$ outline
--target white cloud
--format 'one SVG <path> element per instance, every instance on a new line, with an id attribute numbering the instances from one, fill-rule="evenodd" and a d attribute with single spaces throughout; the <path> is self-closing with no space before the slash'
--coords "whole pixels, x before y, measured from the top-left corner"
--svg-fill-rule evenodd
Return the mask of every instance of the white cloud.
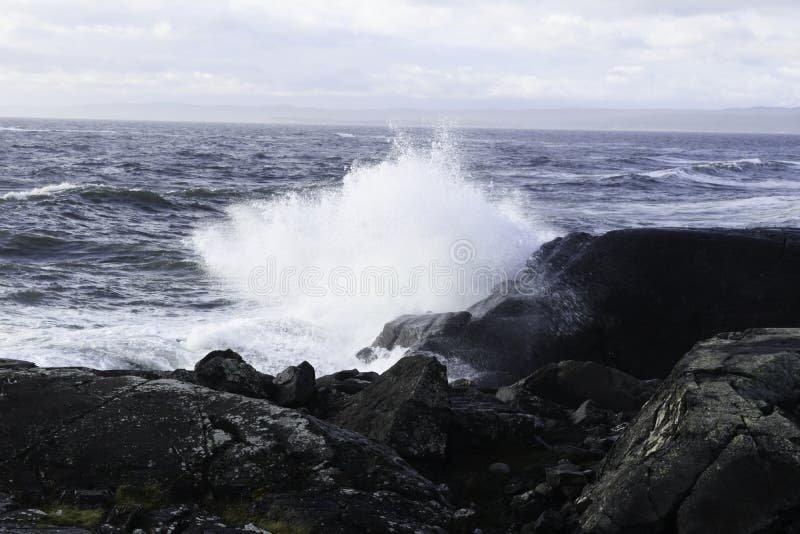
<path id="1" fill-rule="evenodd" d="M 114 2 L 83 0 L 4 0 L 0 12 L 0 101 L 19 104 L 78 103 L 119 99 L 148 100 L 164 98 L 226 103 L 282 102 L 321 105 L 360 105 L 368 99 L 371 105 L 415 105 L 423 101 L 463 100 L 470 105 L 650 105 L 657 106 L 800 105 L 797 70 L 800 53 L 800 7 L 795 0 L 764 0 L 756 4 L 739 0 L 669 0 L 657 3 L 641 0 L 614 0 L 600 3 L 588 0 L 474 0 L 268 0 L 189 1 L 125 0 Z"/>

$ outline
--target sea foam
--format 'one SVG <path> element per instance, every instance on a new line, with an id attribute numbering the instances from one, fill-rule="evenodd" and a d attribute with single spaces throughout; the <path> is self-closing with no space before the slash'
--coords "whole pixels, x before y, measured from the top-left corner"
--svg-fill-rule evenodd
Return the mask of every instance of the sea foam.
<path id="1" fill-rule="evenodd" d="M 395 137 L 390 155 L 377 164 L 354 164 L 344 177 L 340 187 L 286 195 L 273 200 L 231 205 L 225 220 L 197 231 L 192 240 L 208 271 L 222 283 L 237 290 L 240 299 L 251 306 L 247 317 L 232 317 L 227 323 L 197 326 L 186 342 L 194 350 L 231 346 L 258 355 L 262 368 L 270 368 L 269 361 L 284 359 L 277 352 L 300 349 L 298 354 L 331 369 L 358 364 L 352 354 L 372 341 L 385 323 L 400 314 L 463 309 L 488 294 L 491 284 L 485 274 L 491 272 L 492 280 L 514 273 L 537 246 L 555 235 L 551 230 L 533 227 L 511 201 L 491 201 L 487 184 L 475 184 L 460 165 L 457 146 L 447 132 L 440 132 L 428 145 L 421 148 L 402 136 Z M 292 279 L 283 287 L 263 277 L 277 281 L 281 277 Z M 280 324 L 287 325 L 281 335 L 275 333 Z M 436 283 L 433 271 L 445 273 Z"/>

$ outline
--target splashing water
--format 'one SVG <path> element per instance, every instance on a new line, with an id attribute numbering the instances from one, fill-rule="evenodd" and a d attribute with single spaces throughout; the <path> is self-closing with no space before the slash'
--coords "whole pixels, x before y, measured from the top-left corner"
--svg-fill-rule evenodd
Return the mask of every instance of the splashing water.
<path id="1" fill-rule="evenodd" d="M 427 148 L 416 148 L 404 135 L 395 137 L 390 155 L 378 164 L 353 166 L 345 176 L 341 188 L 319 190 L 314 193 L 292 194 L 270 201 L 250 202 L 229 207 L 227 220 L 195 232 L 193 242 L 211 274 L 237 290 L 243 302 L 251 303 L 251 315 L 222 325 L 197 327 L 187 341 L 190 348 L 230 345 L 250 353 L 257 366 L 270 370 L 287 356 L 302 357 L 323 368 L 334 369 L 357 365 L 353 353 L 371 342 L 386 322 L 401 314 L 462 309 L 488 294 L 490 283 L 522 266 L 527 256 L 554 233 L 528 224 L 511 201 L 491 201 L 487 189 L 471 182 L 460 165 L 456 145 L 446 131 L 440 131 Z"/>

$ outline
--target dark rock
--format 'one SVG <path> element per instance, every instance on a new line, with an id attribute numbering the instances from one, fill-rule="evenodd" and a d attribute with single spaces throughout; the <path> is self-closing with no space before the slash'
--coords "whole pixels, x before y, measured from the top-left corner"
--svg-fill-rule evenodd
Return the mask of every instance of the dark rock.
<path id="1" fill-rule="evenodd" d="M 293 407 L 300 406 L 308 402 L 314 394 L 315 390 L 315 372 L 313 366 L 304 360 L 300 365 L 288 367 L 276 376 L 273 381 L 275 389 L 275 399 L 277 403 L 283 406 Z"/>
<path id="2" fill-rule="evenodd" d="M 0 358 L 0 369 L 18 369 L 31 368 L 36 367 L 36 364 L 27 361 L 11 359 L 6 359 Z"/>
<path id="3" fill-rule="evenodd" d="M 624 372 L 590 361 L 565 360 L 557 363 L 547 364 L 519 382 L 499 389 L 497 395 L 504 402 L 521 402 L 521 396 L 535 396 L 547 399 L 562 405 L 575 408 L 588 399 L 602 407 L 617 411 L 627 411 L 638 410 L 657 388 L 658 381 L 638 379 Z"/>
<path id="4" fill-rule="evenodd" d="M 316 380 L 316 389 L 326 388 L 341 392 L 350 395 L 358 393 L 375 380 L 379 375 L 376 373 L 361 373 L 357 370 L 352 370 L 342 371 L 321 377 Z"/>
<path id="5" fill-rule="evenodd" d="M 521 522 L 529 522 L 535 520 L 551 503 L 545 498 L 532 489 L 528 491 L 513 497 L 510 504 L 514 518 Z"/>
<path id="6" fill-rule="evenodd" d="M 272 376 L 261 373 L 245 362 L 239 354 L 228 349 L 211 352 L 195 364 L 193 379 L 199 384 L 220 391 L 225 391 L 255 398 L 270 398 L 272 394 Z"/>
<path id="7" fill-rule="evenodd" d="M 0 490 L 41 507 L 69 492 L 108 488 L 114 490 L 115 521 L 133 529 L 163 523 L 159 511 L 179 516 L 181 528 L 191 529 L 193 513 L 184 516 L 183 507 L 202 503 L 208 515 L 223 517 L 227 526 L 239 528 L 262 517 L 283 525 L 286 530 L 300 527 L 319 532 L 334 532 L 381 531 L 415 532 L 448 527 L 453 511 L 432 483 L 421 476 L 389 449 L 358 434 L 265 401 L 169 379 L 149 380 L 134 376 L 103 377 L 82 369 L 31 369 L 0 370 L 0 458 Z M 344 513 L 334 515 L 308 513 L 331 504 Z M 366 520 L 358 510 L 370 510 Z"/>
<path id="8" fill-rule="evenodd" d="M 496 462 L 491 464 L 490 464 L 488 469 L 491 474 L 505 477 L 511 474 L 511 469 L 509 465 L 501 462 Z"/>
<path id="9" fill-rule="evenodd" d="M 353 396 L 351 404 L 333 419 L 335 423 L 391 446 L 405 458 L 443 458 L 447 443 L 447 423 L 449 416 L 449 404 L 446 368 L 433 357 L 420 354 L 413 354 L 403 358 L 362 391 Z"/>
<path id="10" fill-rule="evenodd" d="M 430 314 L 401 317 L 389 323 L 374 344 L 381 347 L 404 346 L 462 360 L 480 371 L 505 371 L 519 380 L 545 364 L 565 359 L 597 361 L 640 378 L 663 377 L 694 343 L 719 332 L 764 326 L 800 326 L 800 229 L 713 230 L 667 229 L 634 229 L 610 232 L 596 237 L 585 234 L 571 234 L 546 244 L 532 256 L 524 274 L 498 287 L 491 296 L 477 303 L 448 328 L 455 314 Z"/>
<path id="11" fill-rule="evenodd" d="M 608 411 L 598 407 L 594 401 L 590 400 L 586 400 L 576 409 L 570 414 L 570 419 L 573 424 L 589 426 L 607 422 L 612 418 Z"/>
<path id="12" fill-rule="evenodd" d="M 19 508 L 12 496 L 2 492 L 0 492 L 0 515 L 10 511 Z"/>
<path id="13" fill-rule="evenodd" d="M 473 534 L 476 529 L 478 521 L 478 517 L 475 510 L 468 508 L 463 508 L 455 511 L 453 515 L 450 527 L 450 532 L 457 534 Z"/>
<path id="14" fill-rule="evenodd" d="M 402 316 L 385 325 L 383 330 L 373 343 L 373 347 L 378 347 L 390 350 L 399 347 L 412 347 L 424 340 L 432 339 L 438 336 L 449 336 L 458 334 L 461 330 L 471 319 L 471 315 L 467 312 L 455 312 L 451 313 L 430 313 L 423 315 L 408 315 Z"/>
<path id="15" fill-rule="evenodd" d="M 566 524 L 564 516 L 560 512 L 553 510 L 546 510 L 540 515 L 534 523 L 530 532 L 541 534 L 556 534 L 564 531 Z"/>
<path id="16" fill-rule="evenodd" d="M 587 503 L 579 521 L 584 532 L 605 533 L 637 531 L 697 533 L 710 532 L 742 533 L 759 532 L 785 532 L 800 529 L 800 520 L 795 511 L 800 508 L 800 393 L 800 330 L 772 329 L 722 335 L 697 344 L 680 362 L 614 446 L 600 469 L 598 481 L 584 492 Z"/>
<path id="17" fill-rule="evenodd" d="M 566 496 L 573 499 L 579 495 L 585 485 L 589 483 L 592 474 L 591 470 L 584 469 L 568 461 L 563 461 L 558 464 L 545 470 L 547 482 L 552 488 L 560 490 Z"/>

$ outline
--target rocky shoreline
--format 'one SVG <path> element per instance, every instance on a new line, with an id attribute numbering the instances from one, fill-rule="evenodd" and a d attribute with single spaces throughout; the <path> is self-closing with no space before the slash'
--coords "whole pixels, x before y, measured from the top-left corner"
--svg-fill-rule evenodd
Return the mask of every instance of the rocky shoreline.
<path id="1" fill-rule="evenodd" d="M 532 256 L 528 273 L 538 289 L 532 294 L 508 287 L 464 312 L 404 317 L 389 323 L 363 358 L 379 357 L 381 348 L 408 346 L 410 352 L 382 375 L 347 370 L 320 378 L 306 361 L 273 377 L 259 372 L 232 350 L 212 351 L 191 370 L 162 371 L 40 367 L 18 360 L 0 360 L 0 532 L 262 532 L 283 533 L 418 532 L 491 533 L 512 532 L 595 533 L 650 532 L 800 532 L 800 328 L 800 292 L 800 232 L 779 229 L 743 231 L 631 230 L 595 237 L 576 233 L 548 244 Z M 471 364 L 477 379 L 448 381 L 446 364 L 454 359 Z"/>

